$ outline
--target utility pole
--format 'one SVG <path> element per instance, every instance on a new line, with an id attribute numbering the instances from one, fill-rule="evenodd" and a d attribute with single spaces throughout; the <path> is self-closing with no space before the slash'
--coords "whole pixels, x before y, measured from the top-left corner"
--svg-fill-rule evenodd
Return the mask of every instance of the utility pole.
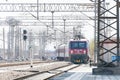
<path id="1" fill-rule="evenodd" d="M 30 60 L 30 66 L 32 69 L 33 65 L 33 58 L 32 45 L 32 32 L 30 30 L 29 37 L 29 48 Z"/>
<path id="2" fill-rule="evenodd" d="M 66 41 L 65 40 L 66 39 L 65 36 L 66 38 L 65 31 L 66 31 L 65 28 L 65 23 L 66 19 L 63 19 L 64 23 L 64 59 L 65 61 L 65 45 Z"/>
<path id="3" fill-rule="evenodd" d="M 8 45 L 7 58 L 9 61 L 11 53 L 10 48 L 11 50 L 10 45 L 11 39 L 10 38 L 11 34 L 10 29 L 10 25 L 9 27 L 9 31 L 7 35 L 8 41 Z"/>
<path id="4" fill-rule="evenodd" d="M 41 46 L 41 35 L 39 30 L 39 59 L 42 59 L 41 55 L 42 57 L 41 53 L 41 49 L 42 51 Z"/>
<path id="5" fill-rule="evenodd" d="M 37 0 L 37 20 L 39 20 L 39 0 Z"/>
<path id="6" fill-rule="evenodd" d="M 56 32 L 58 31 L 54 30 L 55 34 L 55 48 L 54 46 L 55 52 L 55 58 L 57 55 L 57 39 Z"/>
<path id="7" fill-rule="evenodd" d="M 15 52 L 14 49 L 15 51 L 14 42 L 15 38 L 14 37 L 14 27 L 16 26 L 11 26 L 11 51 L 13 60 L 12 58 L 13 62 L 15 58 Z"/>
<path id="8" fill-rule="evenodd" d="M 95 16 L 94 25 L 94 64 L 97 63 L 97 9 L 98 5 L 97 4 L 98 0 L 89 0 L 93 2 L 94 2 L 94 7 L 95 11 L 94 9 L 95 13 L 94 11 Z"/>
<path id="9" fill-rule="evenodd" d="M 5 31 L 3 27 L 3 50 L 4 60 L 6 56 L 5 51 Z"/>
<path id="10" fill-rule="evenodd" d="M 48 36 L 49 26 L 47 24 L 46 28 L 47 26 L 47 38 Z"/>
<path id="11" fill-rule="evenodd" d="M 19 37 L 20 39 L 19 34 L 19 28 L 20 27 L 16 26 L 15 37 L 15 59 L 19 60 L 19 53 L 20 55 L 19 50 Z"/>
<path id="12" fill-rule="evenodd" d="M 43 32 L 42 39 L 42 45 L 43 43 L 42 48 L 42 54 L 44 54 L 45 59 L 47 57 L 45 51 L 46 41 L 46 37 L 45 32 Z"/>
<path id="13" fill-rule="evenodd" d="M 95 15 L 94 28 L 94 64 L 97 63 L 97 33 L 96 35 L 97 31 L 97 27 L 96 29 L 97 25 L 96 23 L 97 19 L 97 7 L 96 3 L 97 5 L 97 0 L 94 1 L 95 11 Z"/>
<path id="14" fill-rule="evenodd" d="M 75 27 L 73 27 L 73 39 L 75 39 Z"/>
<path id="15" fill-rule="evenodd" d="M 54 28 L 54 11 L 51 11 L 52 15 L 52 28 Z"/>
<path id="16" fill-rule="evenodd" d="M 45 45 L 46 41 L 45 36 L 45 32 L 40 33 L 39 31 L 39 57 L 42 58 L 43 61 L 46 55 L 45 52 Z"/>
<path id="17" fill-rule="evenodd" d="M 22 59 L 23 52 L 21 51 L 23 50 L 22 45 L 22 40 L 21 36 L 22 32 L 21 34 L 21 27 L 19 30 L 19 41 L 20 39 L 19 44 L 19 60 Z"/>

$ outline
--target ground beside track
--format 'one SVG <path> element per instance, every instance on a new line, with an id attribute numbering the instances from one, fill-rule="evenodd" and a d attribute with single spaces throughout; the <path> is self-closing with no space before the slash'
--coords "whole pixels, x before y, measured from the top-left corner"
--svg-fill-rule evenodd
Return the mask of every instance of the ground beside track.
<path id="1" fill-rule="evenodd" d="M 53 63 L 48 62 L 50 63 L 46 63 L 34 64 L 32 69 L 30 66 L 31 65 L 24 65 L 14 66 L 4 67 L 0 68 L 0 72 L 1 70 L 0 75 L 0 80 L 11 80 L 24 76 L 32 74 L 36 73 L 34 72 L 37 71 L 42 71 L 40 72 L 47 70 L 58 67 L 65 65 L 68 65 L 70 63 L 66 62 L 51 62 Z"/>
<path id="2" fill-rule="evenodd" d="M 88 65 L 83 65 L 67 72 L 60 75 L 54 77 L 48 80 L 120 80 L 120 76 L 118 75 L 93 75 L 92 72 L 92 68 L 96 68 L 95 67 L 91 67 Z"/>

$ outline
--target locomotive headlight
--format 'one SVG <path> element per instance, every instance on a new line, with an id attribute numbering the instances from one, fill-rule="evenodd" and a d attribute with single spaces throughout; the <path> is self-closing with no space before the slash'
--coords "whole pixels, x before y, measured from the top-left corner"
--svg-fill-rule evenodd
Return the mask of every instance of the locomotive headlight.
<path id="1" fill-rule="evenodd" d="M 86 50 L 84 50 L 83 53 L 86 54 Z"/>
<path id="2" fill-rule="evenodd" d="M 70 53 L 73 54 L 73 50 L 70 50 Z"/>

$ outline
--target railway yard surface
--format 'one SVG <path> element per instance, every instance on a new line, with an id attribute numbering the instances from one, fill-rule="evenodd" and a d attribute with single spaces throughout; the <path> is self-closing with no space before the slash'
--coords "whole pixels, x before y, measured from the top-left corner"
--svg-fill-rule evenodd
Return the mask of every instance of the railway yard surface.
<path id="1" fill-rule="evenodd" d="M 93 75 L 92 73 L 92 69 L 96 67 L 91 67 L 88 65 L 80 65 L 80 66 L 68 71 L 67 72 L 57 76 L 50 79 L 48 80 L 120 80 L 120 76 L 118 75 Z"/>
<path id="2" fill-rule="evenodd" d="M 0 80 L 12 80 L 25 76 L 31 75 L 36 73 L 37 72 L 43 72 L 48 71 L 52 69 L 64 66 L 69 65 L 69 63 L 67 62 L 43 62 L 45 63 L 42 62 L 34 64 L 33 63 L 33 67 L 31 67 L 31 65 L 26 62 L 25 62 L 24 66 L 23 64 L 21 65 L 15 65 L 19 63 L 14 63 L 16 64 L 13 63 L 14 66 L 7 66 L 9 63 L 6 64 L 5 62 L 5 65 L 3 62 L 1 65 L 3 66 L 3 65 L 4 64 L 4 66 L 5 66 L 6 66 L 6 67 L 2 67 L 0 67 Z"/>
<path id="3" fill-rule="evenodd" d="M 14 63 L 11 63 L 14 65 L 10 65 L 8 66 L 9 63 L 4 63 L 3 64 L 1 62 L 0 67 L 1 65 L 0 70 L 0 80 L 120 80 L 120 76 L 118 75 L 93 75 L 92 73 L 92 69 L 97 67 L 95 66 L 91 66 L 88 64 L 79 64 L 81 65 L 75 64 L 71 64 L 70 62 L 60 61 L 62 62 L 58 61 L 35 61 L 33 65 L 33 67 L 31 67 L 29 62 L 17 63 L 18 62 Z M 7 65 L 6 67 L 5 64 Z M 2 65 L 4 64 L 4 66 Z"/>

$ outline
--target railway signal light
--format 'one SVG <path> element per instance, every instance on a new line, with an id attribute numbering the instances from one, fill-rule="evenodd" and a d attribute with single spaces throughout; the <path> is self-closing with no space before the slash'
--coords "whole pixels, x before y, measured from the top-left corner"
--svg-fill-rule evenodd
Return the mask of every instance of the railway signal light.
<path id="1" fill-rule="evenodd" d="M 23 40 L 26 40 L 27 38 L 27 30 L 23 30 Z"/>

